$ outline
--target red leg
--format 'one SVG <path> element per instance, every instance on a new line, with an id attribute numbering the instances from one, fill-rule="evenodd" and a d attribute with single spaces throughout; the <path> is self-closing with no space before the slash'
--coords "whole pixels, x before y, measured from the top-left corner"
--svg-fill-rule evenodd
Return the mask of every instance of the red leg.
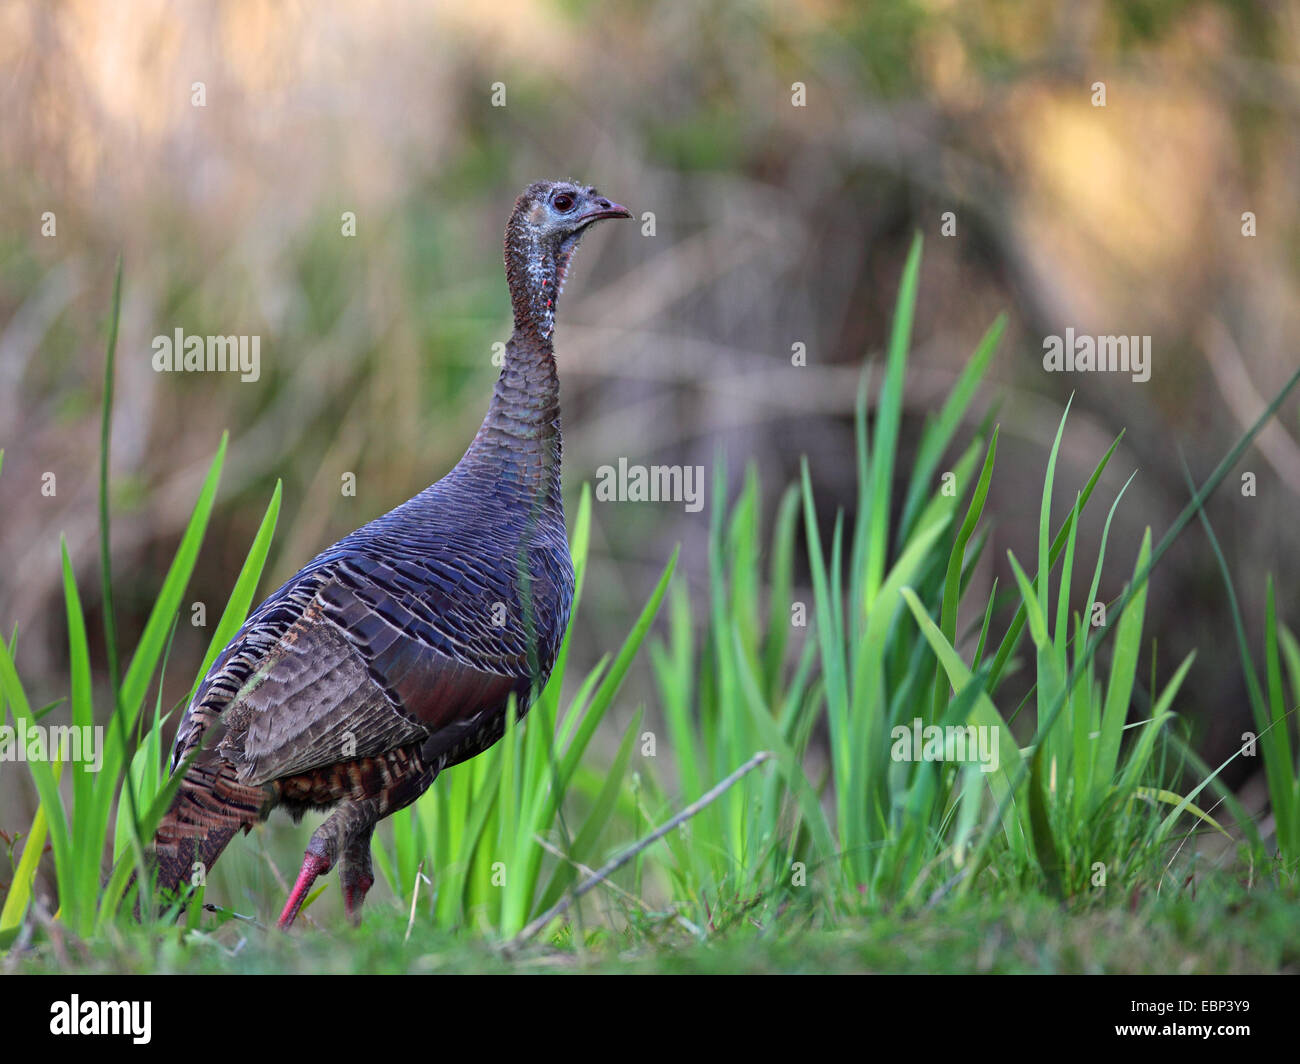
<path id="1" fill-rule="evenodd" d="M 347 917 L 354 926 L 360 923 L 362 905 L 367 893 L 374 883 L 371 855 L 371 843 L 374 825 L 372 821 L 364 821 L 347 836 L 343 850 L 339 871 L 340 880 Z"/>
<path id="2" fill-rule="evenodd" d="M 278 922 L 278 927 L 283 930 L 288 928 L 293 922 L 300 909 L 303 902 L 315 879 L 330 870 L 332 862 L 325 857 L 307 851 L 300 872 Z"/>

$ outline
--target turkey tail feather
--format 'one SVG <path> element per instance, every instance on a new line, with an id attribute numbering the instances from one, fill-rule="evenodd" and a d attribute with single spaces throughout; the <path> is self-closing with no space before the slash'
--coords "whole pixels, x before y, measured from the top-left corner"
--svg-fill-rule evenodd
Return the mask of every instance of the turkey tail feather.
<path id="1" fill-rule="evenodd" d="M 233 765 L 218 759 L 211 763 L 193 765 L 182 782 L 171 806 L 159 826 L 155 840 L 159 891 L 174 892 L 186 884 L 199 872 L 206 875 L 237 831 L 247 830 L 264 817 L 269 808 L 266 789 L 238 783 Z"/>

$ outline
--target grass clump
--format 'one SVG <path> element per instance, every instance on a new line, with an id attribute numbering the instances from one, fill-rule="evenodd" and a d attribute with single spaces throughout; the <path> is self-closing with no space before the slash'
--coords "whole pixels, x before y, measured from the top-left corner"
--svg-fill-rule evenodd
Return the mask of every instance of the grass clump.
<path id="1" fill-rule="evenodd" d="M 376 841 L 375 860 L 395 903 L 369 906 L 363 933 L 343 931 L 325 964 L 312 942 L 263 934 L 279 898 L 257 895 L 250 918 L 203 910 L 204 889 L 194 892 L 179 935 L 173 909 L 151 916 L 145 849 L 178 781 L 167 776 L 162 729 L 174 710 L 146 697 L 161 680 L 180 606 L 213 508 L 227 444 L 223 437 L 128 667 L 118 672 L 109 554 L 107 453 L 119 288 L 115 289 L 104 399 L 100 513 L 108 693 L 97 709 L 81 596 L 65 546 L 61 561 L 71 664 L 66 704 L 74 726 L 106 722 L 103 771 L 61 756 L 27 762 L 40 801 L 0 915 L 0 948 L 48 942 L 89 969 L 476 970 L 514 964 L 825 970 L 1245 970 L 1296 966 L 1295 935 L 1248 936 L 1212 951 L 1197 940 L 1215 912 L 1252 905 L 1269 927 L 1292 891 L 1300 841 L 1300 790 L 1288 704 L 1300 700 L 1300 645 L 1278 619 L 1270 585 L 1263 682 L 1257 677 L 1234 601 L 1233 613 L 1267 777 L 1275 827 L 1263 834 L 1175 732 L 1177 696 L 1194 668 L 1194 654 L 1164 670 L 1143 650 L 1149 576 L 1176 536 L 1200 514 L 1231 591 L 1231 581 L 1203 511 L 1205 501 L 1296 382 L 1298 372 L 1156 543 L 1147 529 L 1118 598 L 1099 601 L 1111 524 L 1129 484 L 1111 500 L 1096 559 L 1082 559 L 1078 525 L 1120 443 L 1115 439 L 1084 482 L 1062 490 L 1056 468 L 1069 407 L 1045 463 L 1036 548 L 1029 562 L 1008 554 L 1015 585 L 973 601 L 973 575 L 992 539 L 986 508 L 996 467 L 999 427 L 988 418 L 960 438 L 1004 327 L 996 320 L 922 433 L 909 469 L 900 468 L 902 404 L 922 247 L 917 239 L 903 273 L 874 416 L 869 420 L 866 376 L 856 406 L 857 507 L 824 526 L 808 469 L 781 496 L 765 536 L 760 474 L 749 468 L 730 507 L 725 462 L 715 468 L 705 596 L 692 602 L 671 557 L 621 646 L 579 678 L 568 675 L 573 623 L 524 729 L 511 716 L 501 743 L 441 778 L 417 803 L 389 818 Z M 636 857 L 586 901 L 504 955 L 483 942 L 508 943 L 609 857 L 695 801 L 761 750 L 772 759 Z M 1170 869 L 1202 871 L 1186 839 L 1203 830 L 1240 841 L 1256 894 L 1232 888 L 1187 899 Z M 277 485 L 190 690 L 245 618 L 261 578 L 281 504 Z M 643 648 L 650 661 L 654 706 L 631 711 L 608 759 L 594 766 L 589 750 Z M 16 637 L 0 648 L 0 705 L 29 726 L 61 705 L 33 709 L 16 667 Z M 591 501 L 584 488 L 572 527 L 578 610 L 590 541 Z M 1137 961 L 1121 956 L 1139 911 L 1171 923 Z M 58 902 L 53 914 L 34 911 L 33 880 L 48 837 Z M 123 903 L 132 871 L 144 892 L 142 926 Z M 650 627 L 666 601 L 666 624 L 654 639 Z M 1204 802 L 1217 793 L 1231 820 Z"/>

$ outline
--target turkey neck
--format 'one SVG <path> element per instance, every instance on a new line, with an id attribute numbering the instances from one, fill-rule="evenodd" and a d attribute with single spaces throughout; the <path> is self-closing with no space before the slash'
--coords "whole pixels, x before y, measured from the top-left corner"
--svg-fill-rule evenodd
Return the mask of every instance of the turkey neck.
<path id="1" fill-rule="evenodd" d="M 562 448 L 559 402 L 559 383 L 551 343 L 520 336 L 517 328 L 505 349 L 504 363 L 487 414 L 462 464 L 469 464 L 496 481 L 496 486 L 531 501 L 561 506 L 560 480 Z"/>
<path id="2" fill-rule="evenodd" d="M 533 237 L 516 215 L 505 233 L 505 263 L 514 314 L 514 330 L 505 347 L 504 361 L 487 414 L 462 464 L 470 464 L 494 479 L 497 488 L 511 493 L 522 501 L 547 508 L 562 516 L 561 475 L 562 446 L 558 378 L 552 340 L 555 306 L 571 250 Z"/>

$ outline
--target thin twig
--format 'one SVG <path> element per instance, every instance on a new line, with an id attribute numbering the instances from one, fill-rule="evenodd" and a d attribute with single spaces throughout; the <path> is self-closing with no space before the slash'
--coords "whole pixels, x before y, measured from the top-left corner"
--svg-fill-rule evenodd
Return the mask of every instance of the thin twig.
<path id="1" fill-rule="evenodd" d="M 559 849 L 539 834 L 534 834 L 535 841 L 552 855 L 568 863 L 585 876 L 593 876 L 597 873 L 584 863 L 573 858 Z M 607 879 L 603 885 L 625 899 L 636 904 L 645 914 L 654 915 L 654 911 L 645 900 Z M 688 932 L 697 937 L 704 937 L 704 932 L 678 911 L 671 914 Z"/>
<path id="2" fill-rule="evenodd" d="M 418 866 L 413 887 L 413 891 L 408 924 L 404 937 L 404 942 L 408 942 L 412 931 L 415 917 L 419 886 L 421 880 L 425 878 L 423 872 L 425 860 L 422 858 Z"/>
<path id="3" fill-rule="evenodd" d="M 760 751 L 735 771 L 652 833 L 609 862 L 543 914 L 523 928 L 505 947 L 506 952 L 512 951 L 532 938 L 553 920 L 567 910 L 574 900 L 582 896 L 669 832 L 704 809 L 747 774 L 772 756 L 770 752 Z"/>

